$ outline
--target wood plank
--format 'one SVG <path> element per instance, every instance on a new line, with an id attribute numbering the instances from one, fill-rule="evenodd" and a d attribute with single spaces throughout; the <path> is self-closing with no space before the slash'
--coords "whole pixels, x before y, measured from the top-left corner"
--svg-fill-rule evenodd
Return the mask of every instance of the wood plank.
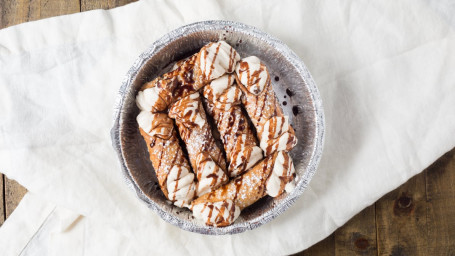
<path id="1" fill-rule="evenodd" d="M 97 9 L 108 9 L 125 5 L 126 4 L 137 1 L 138 0 L 100 0 L 96 1 L 90 0 L 81 0 L 81 11 L 85 11 Z"/>
<path id="2" fill-rule="evenodd" d="M 377 241 L 376 228 L 375 205 L 373 204 L 362 211 L 335 232 L 335 255 L 377 255 Z"/>
<path id="3" fill-rule="evenodd" d="M 25 188 L 15 181 L 7 178 L 5 176 L 5 211 L 6 215 L 5 218 L 8 218 L 20 202 L 27 191 Z"/>
<path id="4" fill-rule="evenodd" d="M 0 28 L 3 28 L 22 23 L 55 16 L 67 14 L 75 13 L 80 11 L 80 4 L 79 0 L 66 0 L 62 1 L 56 0 L 43 0 L 39 1 L 21 0 L 14 1 L 8 0 L 0 0 Z"/>
<path id="5" fill-rule="evenodd" d="M 426 182 L 427 215 L 428 233 L 428 255 L 455 255 L 455 169 L 455 148 L 454 148 L 425 170 Z"/>
<path id="6" fill-rule="evenodd" d="M 378 248 L 378 255 L 390 255 L 394 256 L 405 255 L 427 255 L 427 242 L 428 236 L 427 232 L 426 211 L 427 206 L 425 192 L 425 174 L 421 173 L 413 178 L 397 189 L 387 194 L 376 203 L 377 244 Z"/>
<path id="7" fill-rule="evenodd" d="M 75 13 L 80 12 L 80 1 L 78 0 L 42 0 L 38 2 L 40 2 L 39 9 L 39 19 L 57 16 Z"/>
<path id="8" fill-rule="evenodd" d="M 1 174 L 0 187 L 1 191 L 0 194 L 1 199 L 0 208 L 0 228 L 4 221 L 6 219 L 5 206 L 5 199 L 4 182 L 4 176 L 5 175 Z"/>

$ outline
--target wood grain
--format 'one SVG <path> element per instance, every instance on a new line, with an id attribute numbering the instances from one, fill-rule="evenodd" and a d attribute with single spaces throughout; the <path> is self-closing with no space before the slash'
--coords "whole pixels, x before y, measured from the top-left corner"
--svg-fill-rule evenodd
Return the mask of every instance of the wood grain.
<path id="1" fill-rule="evenodd" d="M 358 214 L 344 225 L 343 228 L 338 229 L 335 233 L 335 255 L 360 255 L 364 256 L 371 255 L 377 255 L 377 240 L 375 212 L 375 205 L 373 205 L 368 207 Z"/>
<path id="2" fill-rule="evenodd" d="M 0 207 L 0 226 L 3 224 L 5 219 L 6 219 L 5 204 L 5 199 L 4 180 L 4 176 L 5 175 L 1 174 L 0 187 L 0 200 L 1 198 Z"/>
<path id="3" fill-rule="evenodd" d="M 427 223 L 427 239 L 427 255 L 455 255 L 455 180 L 455 149 L 443 156 L 436 162 L 429 167 L 424 173 L 426 177 Z"/>
<path id="4" fill-rule="evenodd" d="M 9 217 L 20 202 L 27 191 L 26 189 L 15 181 L 7 178 L 5 180 L 5 218 Z"/>
<path id="5" fill-rule="evenodd" d="M 67 0 L 63 1 L 59 0 L 19 0 L 15 1 L 7 0 L 0 0 L 0 28 L 3 28 L 18 24 L 29 21 L 32 21 L 45 18 L 67 14 L 75 13 L 80 11 L 80 4 L 79 0 Z"/>
<path id="6" fill-rule="evenodd" d="M 390 255 L 394 256 L 403 255 L 426 255 L 427 226 L 426 219 L 425 175 L 421 174 L 412 178 L 402 186 L 386 195 L 376 203 L 376 221 L 378 237 L 378 253 L 381 255 Z"/>
<path id="7" fill-rule="evenodd" d="M 121 6 L 132 2 L 134 2 L 137 0 L 102 0 L 98 1 L 88 0 L 81 0 L 81 11 L 85 11 L 97 9 L 108 9 Z"/>

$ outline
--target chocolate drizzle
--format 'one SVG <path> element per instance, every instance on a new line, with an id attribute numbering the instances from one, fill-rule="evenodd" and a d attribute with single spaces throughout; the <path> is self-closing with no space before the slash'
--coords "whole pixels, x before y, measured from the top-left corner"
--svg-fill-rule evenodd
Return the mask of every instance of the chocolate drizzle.
<path id="1" fill-rule="evenodd" d="M 253 132 L 248 124 L 246 116 L 242 110 L 240 104 L 240 97 L 241 91 L 234 82 L 230 85 L 235 76 L 227 75 L 227 87 L 223 87 L 222 91 L 210 84 L 205 87 L 203 94 L 207 102 L 207 113 L 213 118 L 220 133 L 226 154 L 227 160 L 229 164 L 228 171 L 229 176 L 233 177 L 239 175 L 247 170 L 248 163 L 252 165 L 256 162 L 250 162 L 249 160 L 259 161 L 256 150 L 253 159 L 252 157 L 253 147 L 258 146 Z M 231 94 L 229 102 L 225 104 L 226 94 Z M 218 78 L 224 83 L 226 78 Z M 231 107 L 225 107 L 228 103 Z M 215 80 L 212 83 L 220 82 Z"/>
<path id="2" fill-rule="evenodd" d="M 296 105 L 292 107 L 292 111 L 295 117 L 296 116 L 300 113 L 300 109 L 299 106 Z"/>
<path id="3" fill-rule="evenodd" d="M 221 227 L 229 225 L 235 220 L 236 216 L 236 208 L 235 204 L 226 200 L 221 201 L 212 203 L 210 202 L 204 203 L 201 210 L 200 209 L 200 214 L 205 218 L 206 224 L 212 226 Z M 225 216 L 226 211 L 228 212 L 227 216 Z"/>
<path id="4" fill-rule="evenodd" d="M 222 154 L 213 150 L 217 147 L 212 135 L 210 127 L 207 121 L 202 103 L 199 98 L 198 109 L 190 109 L 185 112 L 185 108 L 178 109 L 174 114 L 179 113 L 179 118 L 174 116 L 181 138 L 187 146 L 182 146 L 180 152 L 167 159 L 165 154 L 159 152 L 154 156 L 159 156 L 159 168 L 165 168 L 164 163 L 170 162 L 172 166 L 182 164 L 180 156 L 185 155 L 184 151 L 188 149 L 187 155 L 192 163 L 196 149 L 205 154 L 203 160 L 198 161 L 197 168 L 191 163 L 197 173 L 197 177 L 201 178 L 199 166 L 212 160 L 218 168 L 224 170 L 226 164 Z M 257 170 L 261 171 L 260 175 L 252 176 L 247 180 L 240 176 L 232 180 L 233 185 L 232 190 L 225 189 L 228 185 L 222 187 L 220 194 L 225 197 L 234 199 L 232 203 L 225 201 L 217 201 L 215 206 L 212 202 L 205 203 L 203 209 L 207 211 L 209 220 L 214 220 L 215 226 L 222 226 L 231 224 L 236 214 L 236 202 L 243 202 L 252 203 L 247 198 L 249 193 L 254 193 L 257 200 L 264 195 L 267 181 L 270 177 L 277 153 L 268 156 Z M 199 73 L 194 72 L 195 60 L 192 56 L 193 61 L 186 61 L 182 63 L 173 71 L 163 77 L 163 83 L 157 83 L 157 87 L 171 93 L 172 99 L 162 98 L 169 106 L 175 106 L 176 102 L 198 91 L 194 84 L 201 79 Z M 218 119 L 214 118 L 217 126 L 225 124 L 225 132 L 220 132 L 224 145 L 234 142 L 239 142 L 235 149 L 244 148 L 247 140 L 243 137 L 244 133 L 253 134 L 252 142 L 258 143 L 252 131 L 259 128 L 251 126 L 240 104 L 232 104 L 233 108 L 229 105 L 230 110 L 215 114 Z M 281 110 L 272 109 L 270 115 L 270 102 L 276 102 L 275 107 L 280 108 L 270 82 L 270 77 L 267 72 L 267 84 L 262 88 L 254 87 L 252 93 L 256 95 L 255 101 L 250 101 L 256 105 L 253 124 L 259 127 L 272 117 L 283 115 Z M 250 72 L 248 63 L 241 63 L 240 68 L 246 68 L 246 72 L 248 84 L 264 78 L 261 72 L 266 72 L 265 66 L 258 70 Z M 200 111 L 205 123 L 202 128 L 197 126 L 190 128 L 182 123 L 196 122 L 190 118 L 196 114 Z M 205 174 L 205 178 L 211 179 L 211 190 L 213 191 L 223 178 L 216 172 Z M 279 128 L 276 121 L 272 121 L 270 131 L 268 135 L 268 140 L 274 139 L 273 134 L 285 134 L 282 124 Z M 224 56 L 218 56 L 221 45 L 219 44 L 213 54 L 213 60 L 210 64 L 210 68 L 206 78 L 210 78 L 213 74 L 215 68 L 215 60 Z M 231 47 L 229 51 L 229 59 L 228 70 L 232 70 L 235 66 L 235 50 Z M 241 160 L 241 165 L 244 169 L 251 154 L 251 150 L 235 158 Z M 169 145 L 165 139 L 159 145 L 155 139 L 148 144 L 151 148 L 165 148 Z M 186 173 L 186 169 L 182 171 L 182 166 L 179 166 L 174 186 L 174 191 L 178 191 L 180 175 Z M 282 181 L 280 190 L 296 175 L 279 177 Z M 204 57 L 206 66 L 209 52 L 204 48 L 205 53 Z M 171 200 L 176 200 L 177 193 L 173 193 Z M 237 217 L 238 215 L 238 208 L 242 209 L 248 205 L 237 206 Z M 295 94 L 286 90 L 287 95 L 291 97 Z M 247 104 L 248 97 L 244 96 L 242 101 Z M 211 192 L 206 198 L 210 198 L 215 194 Z M 279 81 L 279 77 L 275 75 L 275 81 Z M 251 184 L 257 186 L 250 190 Z M 288 169 L 289 160 L 285 164 Z M 288 105 L 285 100 L 282 105 Z M 210 102 L 212 108 L 217 108 Z M 212 170 L 210 165 L 206 170 Z M 225 120 L 223 124 L 219 119 Z M 218 162 L 224 162 L 224 166 Z M 289 138 L 287 144 L 291 143 Z"/>
<path id="5" fill-rule="evenodd" d="M 296 93 L 288 88 L 286 90 L 286 94 L 290 97 L 294 96 L 295 94 Z"/>
<path id="6" fill-rule="evenodd" d="M 210 79 L 212 73 L 214 68 L 214 64 L 216 59 L 219 52 L 219 50 L 221 46 L 221 44 L 218 44 L 218 45 L 215 52 L 210 68 L 209 73 L 206 78 L 207 80 Z M 205 60 L 206 61 L 207 61 L 208 51 L 206 51 Z M 206 63 L 208 62 L 204 62 Z"/>

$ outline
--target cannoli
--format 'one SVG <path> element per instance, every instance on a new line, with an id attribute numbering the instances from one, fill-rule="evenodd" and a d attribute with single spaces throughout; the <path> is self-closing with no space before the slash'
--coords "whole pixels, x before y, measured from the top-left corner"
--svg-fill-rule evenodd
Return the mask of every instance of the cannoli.
<path id="1" fill-rule="evenodd" d="M 281 150 L 290 151 L 297 143 L 297 138 L 294 130 L 289 124 L 288 117 L 284 115 L 282 110 L 276 98 L 276 96 L 271 84 L 271 80 L 266 66 L 255 56 L 250 56 L 239 61 L 236 66 L 237 82 L 243 91 L 242 102 L 257 131 L 257 134 L 260 141 L 260 146 L 263 150 L 266 156 Z"/>
<path id="2" fill-rule="evenodd" d="M 152 112 L 161 112 L 167 110 L 170 105 L 181 98 L 195 92 L 200 86 L 195 86 L 193 71 L 197 55 L 194 55 L 184 60 L 178 61 L 175 65 L 173 70 L 161 76 L 156 78 L 150 82 L 144 84 L 138 93 L 136 100 L 137 107 L 142 110 Z"/>
<path id="3" fill-rule="evenodd" d="M 240 60 L 240 56 L 233 47 L 232 47 L 224 41 L 220 41 L 218 42 L 212 42 L 202 47 L 197 55 L 197 59 L 195 64 L 195 68 L 196 80 L 198 85 L 203 86 L 212 80 L 222 76 L 226 73 L 230 73 L 234 72 L 236 64 Z"/>
<path id="4" fill-rule="evenodd" d="M 295 171 L 291 158 L 286 151 L 278 151 L 267 157 L 242 175 L 232 180 L 227 184 L 194 200 L 191 208 L 195 217 L 202 220 L 208 225 L 220 227 L 232 224 L 239 215 L 241 210 L 251 205 L 264 196 L 269 195 L 275 197 L 285 191 L 293 189 L 293 184 L 287 181 L 294 179 Z"/>
<path id="5" fill-rule="evenodd" d="M 137 118 L 141 134 L 146 142 L 151 161 L 158 179 L 158 182 L 163 193 L 167 199 L 174 203 L 174 205 L 181 207 L 187 207 L 194 197 L 196 188 L 196 184 L 194 181 L 194 176 L 180 146 L 172 120 L 165 113 L 153 113 L 146 111 L 141 111 Z"/>
<path id="6" fill-rule="evenodd" d="M 263 158 L 263 152 L 257 145 L 256 139 L 246 117 L 242 111 L 240 104 L 242 92 L 235 83 L 235 74 L 228 74 L 214 80 L 209 84 L 204 87 L 203 92 L 205 99 L 208 114 L 212 116 L 215 122 L 225 149 L 227 161 L 229 162 L 228 173 L 229 177 L 236 177 L 252 167 Z"/>
<path id="7" fill-rule="evenodd" d="M 191 165 L 194 171 L 197 175 L 198 184 L 197 193 L 198 196 L 202 195 L 215 189 L 228 181 L 228 177 L 225 172 L 226 168 L 226 163 L 221 150 L 217 145 L 207 122 L 206 116 L 198 91 L 185 97 L 174 103 L 169 110 L 169 117 L 175 119 L 181 138 L 185 142 Z"/>

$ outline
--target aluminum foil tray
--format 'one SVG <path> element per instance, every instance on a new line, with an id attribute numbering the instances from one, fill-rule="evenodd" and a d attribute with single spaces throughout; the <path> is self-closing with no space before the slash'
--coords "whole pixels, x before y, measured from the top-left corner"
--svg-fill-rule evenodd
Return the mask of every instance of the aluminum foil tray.
<path id="1" fill-rule="evenodd" d="M 115 108 L 114 125 L 111 131 L 113 145 L 118 154 L 126 182 L 135 192 L 139 198 L 158 214 L 164 220 L 185 230 L 210 235 L 235 234 L 256 228 L 270 221 L 285 211 L 304 191 L 316 171 L 322 152 L 324 132 L 324 118 L 322 104 L 316 85 L 304 64 L 283 42 L 251 26 L 231 21 L 204 21 L 181 27 L 167 34 L 155 42 L 141 54 L 128 72 L 121 86 Z M 232 225 L 225 227 L 210 227 L 195 219 L 189 210 L 176 207 L 167 201 L 160 189 L 144 142 L 139 132 L 136 120 L 139 110 L 135 103 L 136 94 L 142 85 L 160 75 L 174 62 L 198 52 L 201 47 L 210 42 L 224 40 L 238 51 L 242 58 L 252 55 L 259 57 L 269 69 L 273 86 L 280 104 L 295 130 L 299 140 L 298 144 L 291 152 L 296 171 L 297 188 L 290 194 L 285 193 L 277 198 L 266 196 L 251 206 L 243 210 L 240 216 Z"/>

